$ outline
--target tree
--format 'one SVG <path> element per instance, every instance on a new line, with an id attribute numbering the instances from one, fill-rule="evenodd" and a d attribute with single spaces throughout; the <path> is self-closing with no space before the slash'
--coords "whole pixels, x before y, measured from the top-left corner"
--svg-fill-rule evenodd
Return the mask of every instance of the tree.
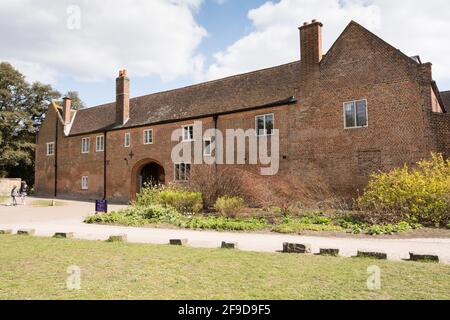
<path id="1" fill-rule="evenodd" d="M 0 176 L 13 177 L 19 177 L 26 180 L 31 185 L 34 180 L 34 160 L 35 136 L 42 122 L 49 105 L 53 99 L 58 99 L 61 95 L 49 85 L 45 85 L 37 82 L 31 85 L 27 83 L 24 76 L 17 70 L 12 67 L 10 63 L 2 62 L 0 64 Z"/>
<path id="2" fill-rule="evenodd" d="M 71 100 L 71 108 L 74 110 L 78 110 L 86 108 L 84 103 L 79 96 L 79 93 L 76 91 L 68 91 L 64 97 L 69 97 Z M 57 104 L 62 106 L 63 102 L 62 100 L 61 100 L 57 102 Z"/>

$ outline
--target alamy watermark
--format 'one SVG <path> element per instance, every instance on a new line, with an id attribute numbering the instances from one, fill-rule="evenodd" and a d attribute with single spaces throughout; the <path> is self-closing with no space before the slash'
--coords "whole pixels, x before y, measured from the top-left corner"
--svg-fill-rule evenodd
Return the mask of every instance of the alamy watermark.
<path id="1" fill-rule="evenodd" d="M 172 132 L 171 140 L 175 142 L 179 142 L 172 150 L 171 156 L 172 162 L 177 163 L 205 164 L 210 165 L 216 164 L 237 165 L 261 165 L 260 174 L 265 176 L 276 175 L 279 170 L 279 156 L 280 152 L 279 133 L 278 129 L 272 129 L 269 134 L 263 131 L 258 132 L 254 129 L 242 130 L 244 129 L 226 129 L 225 134 L 220 130 L 214 128 L 203 131 L 203 125 L 202 121 L 195 121 L 193 125 L 183 127 Z M 207 147 L 208 152 L 204 152 Z M 206 146 L 205 141 L 209 143 Z"/>
<path id="2" fill-rule="evenodd" d="M 367 268 L 367 272 L 369 276 L 367 280 L 367 288 L 372 291 L 381 290 L 381 268 L 375 265 L 372 265 Z"/>
<path id="3" fill-rule="evenodd" d="M 69 274 L 69 275 L 66 280 L 66 286 L 68 290 L 80 290 L 81 288 L 81 271 L 80 267 L 73 265 L 74 266 L 69 266 L 67 269 L 67 274 Z"/>
<path id="4" fill-rule="evenodd" d="M 66 25 L 69 30 L 80 30 L 81 28 L 81 8 L 77 5 L 71 5 L 66 8 L 67 18 Z"/>

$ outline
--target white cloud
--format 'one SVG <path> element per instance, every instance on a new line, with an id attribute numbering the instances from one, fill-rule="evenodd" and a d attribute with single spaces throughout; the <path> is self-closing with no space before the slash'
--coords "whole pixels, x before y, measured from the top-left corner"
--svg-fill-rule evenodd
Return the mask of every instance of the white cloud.
<path id="1" fill-rule="evenodd" d="M 327 50 L 343 30 L 350 20 L 355 20 L 410 56 L 420 54 L 423 61 L 431 61 L 434 65 L 434 75 L 437 80 L 450 81 L 450 60 L 446 53 L 450 51 L 450 43 L 448 36 L 450 29 L 450 20 L 447 15 L 450 10 L 450 2 L 446 0 L 430 0 L 425 3 L 421 0 L 398 1 L 382 0 L 282 0 L 276 3 L 269 2 L 249 12 L 248 17 L 252 22 L 254 30 L 222 51 L 215 54 L 215 62 L 207 69 L 205 77 L 211 79 L 271 66 L 297 60 L 300 56 L 298 27 L 304 22 L 316 19 L 324 23 L 324 49 Z"/>
<path id="2" fill-rule="evenodd" d="M 2 40 L 0 44 L 0 60 L 12 61 L 31 80 L 37 80 L 54 83 L 58 75 L 64 74 L 79 80 L 98 80 L 113 77 L 120 68 L 127 68 L 132 76 L 149 76 L 156 75 L 166 80 L 195 73 L 202 58 L 194 54 L 206 32 L 195 20 L 193 14 L 200 6 L 203 0 L 129 0 L 125 1 L 113 0 L 81 0 L 63 1 L 1 0 L 0 5 L 0 30 L 2 30 Z M 67 26 L 78 26 L 76 11 L 67 8 L 74 5 L 80 8 L 80 29 L 72 29 Z"/>

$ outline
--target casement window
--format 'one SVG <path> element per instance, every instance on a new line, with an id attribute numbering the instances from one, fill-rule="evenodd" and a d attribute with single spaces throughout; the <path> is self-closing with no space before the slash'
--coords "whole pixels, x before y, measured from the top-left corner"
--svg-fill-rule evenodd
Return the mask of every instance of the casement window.
<path id="1" fill-rule="evenodd" d="M 344 120 L 346 129 L 368 127 L 368 119 L 367 100 L 358 100 L 356 101 L 344 102 Z"/>
<path id="2" fill-rule="evenodd" d="M 193 141 L 194 139 L 194 126 L 192 125 L 188 125 L 183 127 L 183 141 Z"/>
<path id="3" fill-rule="evenodd" d="M 96 139 L 96 152 L 103 152 L 104 150 L 104 136 L 97 136 Z"/>
<path id="4" fill-rule="evenodd" d="M 255 123 L 257 136 L 268 136 L 273 135 L 274 125 L 274 114 L 267 114 L 265 115 L 260 115 L 255 117 Z"/>
<path id="5" fill-rule="evenodd" d="M 46 152 L 47 156 L 53 156 L 55 153 L 55 146 L 54 142 L 50 142 L 46 144 Z"/>
<path id="6" fill-rule="evenodd" d="M 191 169 L 191 164 L 189 163 L 175 163 L 174 166 L 174 177 L 175 181 L 188 181 L 190 177 Z"/>
<path id="7" fill-rule="evenodd" d="M 83 176 L 81 180 L 81 189 L 84 190 L 88 190 L 88 178 L 87 176 Z"/>
<path id="8" fill-rule="evenodd" d="M 90 138 L 82 138 L 81 151 L 84 155 L 85 154 L 89 153 L 90 149 Z"/>
<path id="9" fill-rule="evenodd" d="M 128 148 L 129 146 L 130 148 L 131 142 L 131 137 L 129 132 L 127 133 L 125 133 L 124 138 L 124 147 Z"/>
<path id="10" fill-rule="evenodd" d="M 204 140 L 204 155 L 207 156 L 211 156 L 212 154 L 212 143 L 211 138 L 209 138 Z"/>
<path id="11" fill-rule="evenodd" d="M 153 130 L 151 129 L 147 129 L 149 130 L 144 130 L 143 135 L 144 133 L 143 140 L 145 145 L 152 144 L 153 144 Z"/>

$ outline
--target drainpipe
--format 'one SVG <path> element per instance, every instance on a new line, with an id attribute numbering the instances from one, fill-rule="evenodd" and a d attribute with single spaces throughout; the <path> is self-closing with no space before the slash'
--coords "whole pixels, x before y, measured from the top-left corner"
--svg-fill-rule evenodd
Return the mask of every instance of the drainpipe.
<path id="1" fill-rule="evenodd" d="M 54 149 L 55 147 L 54 153 L 55 151 L 54 162 L 54 195 L 55 199 L 57 197 L 58 177 L 57 173 L 58 173 L 58 128 L 58 115 L 56 115 L 55 124 L 55 144 Z"/>
<path id="2" fill-rule="evenodd" d="M 218 121 L 219 115 L 217 114 L 213 116 L 214 125 L 215 133 L 214 140 L 215 138 L 215 143 L 217 143 L 216 137 L 216 133 L 218 126 Z M 217 159 L 217 150 L 215 150 L 215 172 L 217 176 L 217 166 L 218 168 Z M 216 146 L 217 148 L 217 145 Z"/>
<path id="3" fill-rule="evenodd" d="M 107 131 L 105 131 L 104 134 L 104 159 L 103 168 L 103 172 L 104 178 L 103 176 L 104 191 L 103 200 L 106 200 L 107 196 Z"/>

